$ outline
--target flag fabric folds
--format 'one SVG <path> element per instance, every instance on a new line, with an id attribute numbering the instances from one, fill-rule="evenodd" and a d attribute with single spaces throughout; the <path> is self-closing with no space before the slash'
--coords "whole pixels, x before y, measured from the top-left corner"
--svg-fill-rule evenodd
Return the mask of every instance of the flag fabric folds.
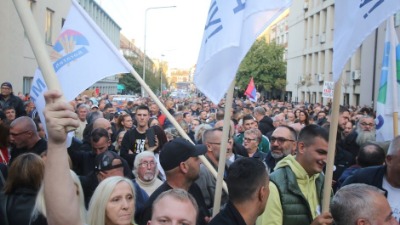
<path id="1" fill-rule="evenodd" d="M 336 82 L 339 78 L 346 63 L 368 35 L 372 33 L 377 27 L 389 17 L 400 10 L 400 5 L 399 0 L 342 0 L 338 1 L 335 1 L 335 21 L 334 40 L 333 47 L 334 51 L 333 56 L 333 81 Z"/>
<path id="2" fill-rule="evenodd" d="M 386 31 L 386 35 L 384 47 L 383 61 L 382 63 L 380 84 L 377 102 L 377 109 L 376 126 L 377 130 L 376 137 L 376 141 L 388 141 L 394 139 L 393 128 L 393 112 L 399 112 L 398 106 L 400 105 L 398 95 L 399 97 L 400 67 L 400 47 L 394 26 L 392 16 L 387 22 Z M 396 60 L 392 60 L 394 56 Z M 397 118 L 397 123 L 400 123 Z"/>
<path id="3" fill-rule="evenodd" d="M 54 69 L 60 82 L 63 94 L 68 101 L 72 100 L 83 91 L 96 82 L 108 76 L 123 73 L 128 73 L 133 69 L 125 59 L 111 42 L 79 4 L 76 0 L 72 0 L 71 8 L 60 34 L 55 43 L 52 51 L 50 55 Z M 43 114 L 43 110 L 45 106 L 45 102 L 43 94 L 48 89 L 40 69 L 37 69 L 34 76 L 30 93 L 31 98 L 34 102 L 43 123 L 45 122 Z"/>
<path id="4" fill-rule="evenodd" d="M 202 44 L 197 63 L 194 79 L 195 86 L 215 103 L 217 103 L 223 98 L 234 78 L 240 63 L 258 36 L 269 25 L 286 9 L 290 6 L 292 0 L 254 0 L 238 1 L 212 0 L 210 6 L 203 37 Z"/>
<path id="5" fill-rule="evenodd" d="M 244 94 L 252 101 L 255 102 L 257 101 L 257 97 L 256 93 L 257 93 L 253 78 L 252 76 L 251 79 Z"/>

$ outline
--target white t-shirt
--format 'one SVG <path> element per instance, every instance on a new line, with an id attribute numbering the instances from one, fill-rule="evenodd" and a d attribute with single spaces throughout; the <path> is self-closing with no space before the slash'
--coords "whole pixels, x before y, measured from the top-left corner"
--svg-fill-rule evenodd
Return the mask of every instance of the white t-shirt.
<path id="1" fill-rule="evenodd" d="M 400 222 L 400 188 L 396 188 L 390 185 L 391 184 L 387 181 L 386 176 L 384 176 L 383 181 L 382 187 L 388 192 L 387 195 L 387 199 L 392 210 L 393 214 L 393 215 L 396 219 L 396 220 Z"/>

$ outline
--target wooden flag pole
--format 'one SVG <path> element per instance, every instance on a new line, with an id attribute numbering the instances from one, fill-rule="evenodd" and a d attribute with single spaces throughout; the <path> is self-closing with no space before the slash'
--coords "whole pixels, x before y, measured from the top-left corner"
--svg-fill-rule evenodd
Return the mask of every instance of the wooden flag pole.
<path id="1" fill-rule="evenodd" d="M 324 186 L 323 192 L 322 207 L 322 213 L 329 212 L 330 196 L 331 198 L 332 188 L 333 169 L 336 147 L 336 142 L 338 125 L 340 101 L 341 93 L 341 82 L 342 78 L 340 77 L 338 81 L 335 83 L 333 101 L 332 112 L 330 120 L 329 140 L 328 147 L 328 153 L 326 166 Z"/>
<path id="2" fill-rule="evenodd" d="M 59 82 L 48 53 L 46 49 L 45 43 L 40 33 L 32 13 L 29 9 L 28 4 L 26 0 L 13 0 L 14 4 L 19 16 L 32 49 L 41 71 L 44 79 L 46 83 L 49 90 L 56 90 L 61 91 L 61 86 Z M 72 131 L 76 129 L 72 127 L 66 127 L 67 131 Z M 64 96 L 62 96 L 61 100 L 66 101 Z"/>
<path id="3" fill-rule="evenodd" d="M 190 138 L 174 118 L 160 101 L 157 97 L 149 87 L 143 80 L 136 71 L 132 68 L 130 72 L 134 77 L 140 84 L 153 100 L 159 107 L 161 111 L 162 111 L 177 130 L 183 138 L 187 139 L 189 141 L 193 144 L 194 144 L 191 140 Z M 199 157 L 202 162 L 213 175 L 216 179 L 217 177 L 217 173 L 216 171 L 211 164 L 205 157 L 205 156 L 201 155 Z M 223 187 L 226 192 L 228 192 L 228 190 L 225 182 L 224 181 L 223 186 Z"/>
<path id="4" fill-rule="evenodd" d="M 389 76 L 393 79 L 390 82 L 392 86 L 392 95 L 393 115 L 393 137 L 399 136 L 398 135 L 398 85 L 397 76 L 396 55 L 396 49 L 394 37 L 398 34 L 392 32 L 395 32 L 394 25 L 394 20 L 393 16 L 392 16 L 388 18 L 387 23 L 389 23 L 390 29 L 391 30 L 390 35 L 390 63 L 391 71 L 388 72 L 392 74 L 392 76 Z"/>
<path id="5" fill-rule="evenodd" d="M 235 82 L 235 80 L 233 80 L 228 90 L 227 94 L 227 98 L 225 104 L 224 114 L 223 129 L 222 140 L 221 140 L 219 160 L 218 170 L 218 174 L 216 184 L 215 194 L 213 208 L 213 218 L 220 210 L 222 191 L 222 187 L 225 170 L 226 160 L 226 151 L 229 138 L 230 134 L 231 108 L 232 110 L 233 97 Z M 225 192 L 228 194 L 228 191 Z"/>

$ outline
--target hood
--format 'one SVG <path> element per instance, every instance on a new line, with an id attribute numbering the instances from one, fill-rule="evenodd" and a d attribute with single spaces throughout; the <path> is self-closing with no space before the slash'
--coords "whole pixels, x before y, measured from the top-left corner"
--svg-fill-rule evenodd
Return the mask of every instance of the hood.
<path id="1" fill-rule="evenodd" d="M 275 170 L 279 168 L 281 168 L 289 166 L 295 175 L 297 180 L 304 180 L 308 182 L 306 183 L 313 181 L 319 177 L 319 173 L 314 175 L 310 177 L 309 176 L 303 167 L 296 161 L 295 156 L 291 155 L 288 155 L 277 163 Z"/>

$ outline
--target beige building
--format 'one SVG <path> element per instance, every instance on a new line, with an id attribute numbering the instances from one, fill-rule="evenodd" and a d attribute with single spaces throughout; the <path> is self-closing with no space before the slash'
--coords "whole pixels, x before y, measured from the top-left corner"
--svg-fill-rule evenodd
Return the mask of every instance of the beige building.
<path id="1" fill-rule="evenodd" d="M 289 32 L 287 62 L 287 100 L 314 103 L 318 102 L 326 104 L 330 99 L 322 98 L 322 92 L 323 82 L 332 80 L 333 33 L 334 31 L 334 13 L 335 11 L 334 0 L 300 0 L 293 1 L 288 19 Z M 340 103 L 346 105 L 371 105 L 377 97 L 376 94 L 379 87 L 380 74 L 383 50 L 385 22 L 376 31 L 366 38 L 362 45 L 355 53 L 345 66 L 342 77 L 341 88 L 341 98 Z M 396 26 L 400 25 L 397 21 Z M 395 20 L 399 20 L 397 16 Z"/>
<path id="2" fill-rule="evenodd" d="M 35 58 L 14 5 L 12 0 L 0 1 L 0 28 L 1 32 L 0 53 L 0 67 L 2 71 L 0 82 L 8 81 L 13 84 L 13 90 L 16 95 L 18 92 L 29 93 L 34 73 L 38 65 Z M 59 34 L 64 23 L 70 7 L 70 0 L 26 0 L 33 14 L 36 23 L 46 45 L 48 51 L 50 52 L 53 46 L 55 40 Z M 119 48 L 119 38 L 120 28 L 97 3 L 92 0 L 80 0 L 79 2 L 115 45 Z M 99 88 L 101 93 L 111 93 L 116 92 L 118 82 L 114 76 L 105 79 L 93 85 L 93 88 Z"/>

